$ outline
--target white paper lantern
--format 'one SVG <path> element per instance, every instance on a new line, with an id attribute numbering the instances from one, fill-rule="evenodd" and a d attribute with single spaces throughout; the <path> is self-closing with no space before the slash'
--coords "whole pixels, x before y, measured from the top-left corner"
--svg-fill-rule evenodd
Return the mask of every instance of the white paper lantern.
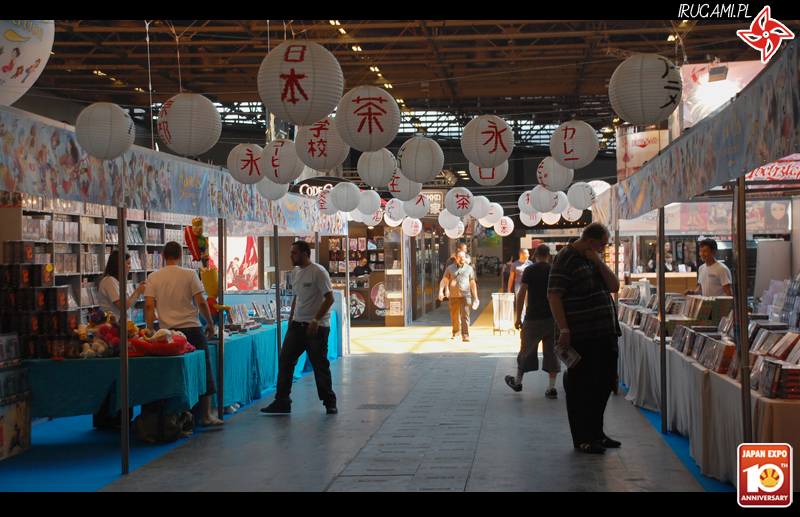
<path id="1" fill-rule="evenodd" d="M 518 207 L 521 213 L 526 214 L 531 214 L 537 211 L 530 203 L 531 199 L 531 191 L 529 190 L 522 193 L 518 199 Z"/>
<path id="2" fill-rule="evenodd" d="M 384 221 L 387 225 L 391 227 L 396 227 L 403 223 L 402 222 L 403 218 L 399 220 L 395 220 L 390 217 L 387 211 L 384 211 Z"/>
<path id="3" fill-rule="evenodd" d="M 444 203 L 445 207 L 449 212 L 458 217 L 462 217 L 469 214 L 473 207 L 473 202 L 474 196 L 469 190 L 463 187 L 455 187 L 448 191 L 445 197 Z"/>
<path id="4" fill-rule="evenodd" d="M 586 166 L 594 160 L 599 150 L 599 143 L 597 134 L 593 128 L 585 122 L 577 120 L 573 120 L 560 125 L 551 136 L 550 145 L 551 156 L 562 166 L 573 169 L 578 169 Z"/>
<path id="5" fill-rule="evenodd" d="M 583 211 L 575 208 L 571 205 L 568 205 L 567 209 L 561 212 L 561 216 L 566 220 L 572 222 L 578 221 L 582 217 Z"/>
<path id="6" fill-rule="evenodd" d="M 284 197 L 288 191 L 289 187 L 289 184 L 279 184 L 273 182 L 267 178 L 263 178 L 262 180 L 255 184 L 257 192 L 265 199 L 270 200 L 278 200 Z"/>
<path id="7" fill-rule="evenodd" d="M 611 185 L 607 182 L 600 180 L 592 180 L 588 182 L 595 192 L 596 197 L 599 197 L 602 193 L 611 188 Z"/>
<path id="8" fill-rule="evenodd" d="M 521 222 L 528 227 L 532 227 L 539 223 L 542 219 L 542 215 L 541 212 L 537 212 L 530 214 L 520 213 L 519 217 Z"/>
<path id="9" fill-rule="evenodd" d="M 410 200 L 403 202 L 403 210 L 408 217 L 419 219 L 427 215 L 430 207 L 430 203 L 426 195 L 422 194 L 419 194 Z"/>
<path id="10" fill-rule="evenodd" d="M 672 62 L 661 56 L 654 54 L 634 54 L 622 62 L 614 72 L 609 82 L 608 93 L 612 107 L 619 117 L 632 124 L 640 126 L 654 125 L 666 120 L 681 102 L 682 92 L 682 82 L 680 73 Z"/>
<path id="11" fill-rule="evenodd" d="M 362 215 L 357 209 L 346 213 L 347 220 L 353 222 L 362 222 Z"/>
<path id="12" fill-rule="evenodd" d="M 465 229 L 464 225 L 460 220 L 456 227 L 451 229 L 445 229 L 445 234 L 452 239 L 457 239 L 461 237 L 464 233 Z"/>
<path id="13" fill-rule="evenodd" d="M 334 169 L 343 163 L 350 152 L 350 148 L 341 138 L 335 128 L 334 118 L 327 117 L 310 125 L 299 127 L 296 138 L 296 151 L 302 162 L 310 168 L 319 171 L 328 171 Z"/>
<path id="14" fill-rule="evenodd" d="M 399 224 L 405 216 L 404 201 L 396 198 L 391 198 L 393 199 L 388 200 L 385 206 L 386 217 L 391 219 Z"/>
<path id="15" fill-rule="evenodd" d="M 394 98 L 387 92 L 380 88 L 368 85 L 363 85 L 355 88 L 346 93 L 340 100 L 336 113 L 336 129 L 347 144 L 351 147 L 363 152 L 377 151 L 391 144 L 398 132 L 400 123 L 400 111 Z"/>
<path id="16" fill-rule="evenodd" d="M 244 184 L 259 184 L 266 176 L 266 171 L 263 167 L 264 162 L 262 158 L 263 148 L 254 144 L 239 144 L 230 151 L 227 160 L 228 173 L 237 181 Z"/>
<path id="17" fill-rule="evenodd" d="M 412 181 L 424 184 L 434 179 L 441 171 L 444 164 L 444 155 L 442 150 L 438 143 L 432 139 L 422 136 L 415 136 L 404 142 L 397 153 L 397 157 L 398 165 L 404 176 Z"/>
<path id="18" fill-rule="evenodd" d="M 331 197 L 332 189 L 323 189 L 317 197 L 316 201 L 319 211 L 324 215 L 332 215 L 337 214 L 338 210 L 332 202 Z M 286 185 L 288 191 L 288 184 L 284 184 Z"/>
<path id="19" fill-rule="evenodd" d="M 260 67 L 257 78 L 259 94 L 264 104 L 270 112 L 280 119 L 291 124 L 302 126 L 310 125 L 321 120 L 334 111 L 343 93 L 344 83 L 342 70 L 336 58 L 325 48 L 314 42 L 299 40 L 288 40 L 279 45 L 264 58 Z"/>
<path id="20" fill-rule="evenodd" d="M 550 212 L 556 207 L 559 201 L 558 192 L 551 192 L 541 185 L 536 185 L 531 191 L 530 204 L 535 211 L 542 212 Z"/>
<path id="21" fill-rule="evenodd" d="M 276 139 L 268 144 L 262 152 L 262 172 L 265 173 L 266 177 L 276 183 L 289 183 L 293 182 L 300 177 L 304 169 L 304 165 L 297 155 L 294 142 L 287 139 Z"/>
<path id="22" fill-rule="evenodd" d="M 159 112 L 157 124 L 158 132 L 162 142 L 170 149 L 181 156 L 197 156 L 211 149 L 217 142 L 221 133 L 222 125 L 221 118 L 217 109 L 209 99 L 199 94 L 182 93 L 171 98 L 163 104 Z"/>
<path id="23" fill-rule="evenodd" d="M 480 219 L 487 216 L 490 210 L 490 201 L 484 196 L 475 196 L 473 199 L 473 208 L 470 214 L 473 218 Z"/>
<path id="24" fill-rule="evenodd" d="M 503 209 L 501 205 L 497 203 L 490 203 L 490 211 L 483 219 L 491 224 L 489 226 L 493 226 L 500 221 L 504 215 Z"/>
<path id="25" fill-rule="evenodd" d="M 576 182 L 569 190 L 567 196 L 568 196 L 569 204 L 577 209 L 582 210 L 589 208 L 594 202 L 596 198 L 594 189 L 587 182 Z"/>
<path id="26" fill-rule="evenodd" d="M 480 167 L 493 168 L 508 160 L 514 147 L 514 136 L 512 130 L 505 121 L 494 115 L 481 115 L 469 122 L 465 127 L 462 133 L 461 144 L 462 150 L 468 161 Z"/>
<path id="27" fill-rule="evenodd" d="M 440 226 L 446 230 L 456 228 L 461 219 L 451 213 L 446 209 L 443 209 L 438 216 L 438 221 Z"/>
<path id="28" fill-rule="evenodd" d="M 377 188 L 385 188 L 397 171 L 397 162 L 394 156 L 391 152 L 384 148 L 377 151 L 362 153 L 358 160 L 357 169 L 360 178 L 368 185 Z"/>
<path id="29" fill-rule="evenodd" d="M 343 212 L 351 212 L 357 209 L 361 201 L 361 193 L 359 189 L 355 184 L 348 182 L 342 182 L 336 184 L 333 188 L 331 194 L 331 200 L 334 206 L 339 210 Z"/>
<path id="30" fill-rule="evenodd" d="M 376 191 L 370 190 L 365 190 L 360 193 L 361 199 L 357 208 L 361 213 L 363 215 L 369 215 L 374 214 L 377 210 L 381 208 L 381 197 Z"/>
<path id="31" fill-rule="evenodd" d="M 23 96 L 35 83 L 45 68 L 51 55 L 54 40 L 55 28 L 54 20 L 1 20 L 0 25 L 0 46 L 4 51 L 0 60 L 2 67 L 0 71 L 0 105 L 10 106 Z"/>
<path id="32" fill-rule="evenodd" d="M 540 184 L 547 189 L 553 192 L 564 190 L 571 184 L 574 176 L 574 171 L 561 165 L 552 157 L 547 157 L 539 163 L 537 170 L 537 178 Z"/>
<path id="33" fill-rule="evenodd" d="M 561 213 L 545 212 L 542 215 L 542 219 L 546 224 L 551 225 L 558 223 L 561 217 Z"/>
<path id="34" fill-rule="evenodd" d="M 100 102 L 91 105 L 84 109 L 78 116 L 75 127 L 76 137 L 81 148 L 93 157 L 103 160 L 113 160 L 123 155 L 133 144 L 135 136 L 135 126 L 128 113 L 115 103 Z"/>
<path id="35" fill-rule="evenodd" d="M 561 214 L 560 213 L 567 209 L 569 202 L 566 193 L 560 191 L 556 193 L 558 198 L 556 206 L 550 211 Z"/>
<path id="36" fill-rule="evenodd" d="M 379 208 L 372 214 L 362 214 L 362 222 L 369 226 L 373 226 L 379 224 L 383 219 L 384 213 L 383 209 Z"/>
<path id="37" fill-rule="evenodd" d="M 512 234 L 514 230 L 514 224 L 512 219 L 506 216 L 505 216 L 500 219 L 500 221 L 494 225 L 495 232 L 504 237 Z"/>
<path id="38" fill-rule="evenodd" d="M 420 194 L 422 187 L 421 183 L 414 182 L 406 178 L 402 173 L 401 169 L 398 169 L 388 184 L 388 189 L 392 196 L 403 201 L 407 201 Z"/>
<path id="39" fill-rule="evenodd" d="M 402 222 L 402 226 L 403 232 L 411 237 L 418 235 L 422 229 L 422 222 L 418 219 L 406 217 Z"/>
<path id="40" fill-rule="evenodd" d="M 496 167 L 480 167 L 470 162 L 469 165 L 469 173 L 473 180 L 477 183 L 484 186 L 493 186 L 497 185 L 503 181 L 507 174 L 509 166 L 507 160 Z"/>

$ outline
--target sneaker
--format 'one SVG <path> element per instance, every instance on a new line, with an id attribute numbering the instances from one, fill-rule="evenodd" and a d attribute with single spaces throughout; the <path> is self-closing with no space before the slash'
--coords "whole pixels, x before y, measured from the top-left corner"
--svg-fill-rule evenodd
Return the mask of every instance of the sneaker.
<path id="1" fill-rule="evenodd" d="M 456 333 L 453 333 L 451 339 L 456 339 L 456 337 L 460 334 Z"/>
<path id="2" fill-rule="evenodd" d="M 547 390 L 546 389 L 545 396 L 548 398 L 553 399 L 557 398 L 557 391 L 555 388 L 551 388 Z"/>
<path id="3" fill-rule="evenodd" d="M 464 342 L 470 342 L 470 340 L 469 336 L 464 336 L 462 340 Z"/>
<path id="4" fill-rule="evenodd" d="M 597 443 L 601 445 L 602 447 L 607 448 L 618 448 L 621 446 L 621 442 L 608 438 L 609 437 L 604 437 L 604 438 L 598 441 Z"/>
<path id="5" fill-rule="evenodd" d="M 522 385 L 521 383 L 517 384 L 515 381 L 515 377 L 510 375 L 506 375 L 508 376 L 505 376 L 505 381 L 508 386 L 513 390 L 516 392 L 520 392 L 522 389 Z"/>
<path id="6" fill-rule="evenodd" d="M 276 401 L 274 401 L 269 405 L 259 410 L 264 413 L 275 414 L 287 414 L 291 413 L 291 406 L 292 405 Z"/>
<path id="7" fill-rule="evenodd" d="M 593 454 L 603 454 L 606 449 L 598 443 L 589 443 L 587 442 L 575 447 L 575 449 L 586 453 Z"/>

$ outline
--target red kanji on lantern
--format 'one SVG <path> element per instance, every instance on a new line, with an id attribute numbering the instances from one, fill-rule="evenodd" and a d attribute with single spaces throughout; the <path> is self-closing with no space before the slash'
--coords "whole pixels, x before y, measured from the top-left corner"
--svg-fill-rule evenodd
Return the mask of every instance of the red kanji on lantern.
<path id="1" fill-rule="evenodd" d="M 279 141 L 275 143 L 275 150 L 272 158 L 271 159 L 271 164 L 274 169 L 275 179 L 279 178 L 278 171 L 279 166 L 280 168 L 280 161 L 278 157 L 279 149 L 283 147 L 285 142 L 283 141 Z"/>
<path id="2" fill-rule="evenodd" d="M 456 202 L 456 209 L 468 209 L 470 204 L 470 196 L 465 194 L 455 194 Z"/>
<path id="3" fill-rule="evenodd" d="M 162 117 L 167 115 L 168 113 L 168 109 L 172 107 L 173 102 L 172 98 L 162 105 L 159 116 Z"/>
<path id="4" fill-rule="evenodd" d="M 508 152 L 506 148 L 502 141 L 501 134 L 507 130 L 507 128 L 503 128 L 502 130 L 499 130 L 495 121 L 488 120 L 489 130 L 481 132 L 481 134 L 486 134 L 490 135 L 489 137 L 482 145 L 486 146 L 489 142 L 494 141 L 494 146 L 492 150 L 487 153 L 491 154 L 494 153 L 497 149 L 498 142 L 502 148 L 504 152 Z"/>
<path id="5" fill-rule="evenodd" d="M 567 141 L 572 139 L 576 133 L 576 128 L 565 126 L 564 129 L 564 143 L 563 141 L 565 155 L 569 155 L 573 153 L 575 149 L 567 149 Z M 565 157 L 563 161 L 571 161 L 578 160 L 578 157 Z M 570 130 L 571 134 L 567 135 Z"/>
<path id="6" fill-rule="evenodd" d="M 416 205 L 420 204 L 422 202 L 424 206 L 424 199 L 422 198 L 426 197 L 422 194 L 420 194 L 415 204 Z"/>
<path id="7" fill-rule="evenodd" d="M 489 171 L 489 168 L 483 168 L 479 167 L 479 178 L 485 180 L 494 180 L 495 176 L 495 168 L 491 168 L 491 173 L 486 175 L 484 175 L 484 171 Z"/>
<path id="8" fill-rule="evenodd" d="M 315 133 L 313 138 L 320 138 L 322 131 L 328 131 L 330 122 L 326 119 L 315 123 L 309 127 L 309 131 Z"/>
<path id="9" fill-rule="evenodd" d="M 379 104 L 375 104 L 373 101 L 381 103 L 388 102 L 387 99 L 380 97 L 365 97 L 363 98 L 359 96 L 351 101 L 358 104 L 360 106 L 354 110 L 353 114 L 361 116 L 362 120 L 357 130 L 360 134 L 366 122 L 368 125 L 368 133 L 373 134 L 373 122 L 380 132 L 385 132 L 378 118 L 384 115 L 388 112 Z M 367 104 L 360 105 L 363 102 Z M 376 107 L 376 111 L 372 110 Z"/>
<path id="10" fill-rule="evenodd" d="M 295 104 L 301 100 L 295 97 L 295 88 L 302 95 L 303 99 L 308 100 L 308 97 L 305 93 L 299 81 L 306 78 L 306 74 L 297 74 L 293 67 L 288 74 L 280 74 L 280 78 L 286 81 L 281 97 L 281 101 L 287 101 L 287 91 L 290 91 L 291 96 L 288 100 L 288 102 Z"/>
<path id="11" fill-rule="evenodd" d="M 390 192 L 394 192 L 396 193 L 403 192 L 398 188 L 399 186 L 398 181 L 398 177 L 394 176 L 388 186 L 390 187 Z"/>
<path id="12" fill-rule="evenodd" d="M 327 157 L 326 150 L 327 140 L 319 140 L 315 142 L 313 139 L 308 141 L 309 147 L 308 153 L 309 153 L 311 157 Z M 320 154 L 315 154 L 318 152 Z"/>
<path id="13" fill-rule="evenodd" d="M 304 62 L 305 53 L 307 50 L 307 46 L 300 44 L 294 44 L 288 46 L 284 54 L 284 62 Z"/>
<path id="14" fill-rule="evenodd" d="M 254 168 L 257 175 L 260 176 L 260 171 L 256 162 L 260 160 L 260 156 L 255 158 L 251 149 L 247 149 L 246 155 L 246 159 L 240 160 L 245 164 L 239 169 L 242 171 L 246 169 L 249 165 L 250 169 L 247 175 L 252 176 Z"/>
<path id="15" fill-rule="evenodd" d="M 163 120 L 158 122 L 158 128 L 159 134 L 162 138 L 167 144 L 171 143 L 171 135 L 169 131 L 168 125 L 168 121 Z"/>

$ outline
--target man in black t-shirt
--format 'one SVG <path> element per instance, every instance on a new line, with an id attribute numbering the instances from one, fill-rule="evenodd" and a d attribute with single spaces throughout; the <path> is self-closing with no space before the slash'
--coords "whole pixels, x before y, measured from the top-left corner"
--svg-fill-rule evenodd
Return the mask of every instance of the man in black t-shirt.
<path id="1" fill-rule="evenodd" d="M 353 272 L 353 276 L 357 277 L 370 275 L 372 269 L 369 267 L 367 257 L 362 257 L 360 260 L 359 265 L 355 267 Z"/>
<path id="2" fill-rule="evenodd" d="M 523 388 L 521 383 L 524 373 L 538 370 L 538 343 L 542 341 L 543 351 L 543 360 L 542 369 L 550 374 L 549 386 L 545 393 L 546 398 L 557 398 L 557 391 L 555 387 L 557 373 L 560 372 L 560 362 L 555 354 L 555 324 L 547 296 L 547 292 L 550 269 L 550 248 L 542 242 L 534 251 L 535 263 L 525 268 L 523 272 L 519 291 L 516 301 L 516 318 L 515 327 L 521 331 L 521 345 L 517 360 L 518 365 L 516 377 L 507 374 L 505 381 L 513 390 L 519 392 Z M 522 311 L 527 296 L 527 307 L 524 322 L 522 320 Z"/>

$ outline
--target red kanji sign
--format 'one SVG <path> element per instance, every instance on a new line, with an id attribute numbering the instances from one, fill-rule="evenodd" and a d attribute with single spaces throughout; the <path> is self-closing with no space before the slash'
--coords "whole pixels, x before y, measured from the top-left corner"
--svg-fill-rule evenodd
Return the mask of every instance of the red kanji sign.
<path id="1" fill-rule="evenodd" d="M 363 98 L 359 96 L 351 101 L 359 105 L 353 112 L 353 114 L 363 117 L 357 130 L 360 134 L 366 122 L 368 125 L 368 133 L 373 134 L 373 123 L 380 132 L 385 132 L 378 118 L 388 113 L 381 105 L 389 100 L 382 97 L 365 97 Z M 365 104 L 360 104 L 365 101 Z M 380 104 L 375 104 L 376 101 Z"/>
<path id="2" fill-rule="evenodd" d="M 280 78 L 286 81 L 281 97 L 281 101 L 287 101 L 295 104 L 300 101 L 295 95 L 295 88 L 304 99 L 305 100 L 309 100 L 299 81 L 306 78 L 306 74 L 297 74 L 293 67 L 288 74 L 280 74 Z M 291 92 L 291 97 L 287 100 L 287 93 Z"/>
<path id="3" fill-rule="evenodd" d="M 158 121 L 158 130 L 161 137 L 167 144 L 171 144 L 171 135 L 169 131 L 168 125 L 168 121 L 164 120 Z"/>
<path id="4" fill-rule="evenodd" d="M 479 178 L 483 180 L 494 180 L 495 176 L 495 172 L 496 168 L 490 168 L 492 169 L 479 167 Z M 491 172 L 486 172 L 484 175 L 484 171 L 489 171 Z"/>
<path id="5" fill-rule="evenodd" d="M 280 161 L 278 156 L 279 152 L 279 149 L 283 147 L 285 142 L 283 141 L 276 141 L 275 144 L 275 148 L 273 156 L 271 159 L 271 164 L 274 169 L 275 179 L 279 178 L 278 171 L 280 165 Z"/>
<path id="6" fill-rule="evenodd" d="M 490 120 L 488 121 L 489 129 L 486 131 L 482 131 L 481 134 L 487 134 L 491 136 L 481 145 L 486 146 L 490 142 L 494 142 L 494 146 L 492 150 L 487 153 L 491 154 L 497 151 L 498 142 L 502 148 L 504 152 L 508 152 L 506 148 L 502 141 L 501 134 L 509 128 L 504 128 L 501 130 L 499 130 L 495 121 Z"/>
<path id="7" fill-rule="evenodd" d="M 571 147 L 568 149 L 567 141 L 572 140 L 576 132 L 576 128 L 568 126 L 564 126 L 564 143 L 563 141 L 564 149 L 564 155 L 570 155 L 575 151 Z M 563 159 L 566 161 L 578 160 L 580 158 L 574 157 L 564 157 Z M 571 130 L 571 134 L 569 133 Z"/>
<path id="8" fill-rule="evenodd" d="M 465 194 L 455 194 L 456 202 L 456 209 L 469 209 L 471 199 L 469 195 Z"/>
<path id="9" fill-rule="evenodd" d="M 294 44 L 287 47 L 283 57 L 284 62 L 303 62 L 308 47 L 306 45 L 298 44 Z"/>
<path id="10" fill-rule="evenodd" d="M 248 176 L 252 176 L 254 170 L 259 177 L 261 175 L 260 171 L 256 162 L 260 160 L 260 156 L 258 157 L 254 157 L 252 149 L 247 149 L 246 154 L 246 159 L 242 159 L 243 164 L 240 168 L 241 171 L 243 171 L 249 166 Z"/>

